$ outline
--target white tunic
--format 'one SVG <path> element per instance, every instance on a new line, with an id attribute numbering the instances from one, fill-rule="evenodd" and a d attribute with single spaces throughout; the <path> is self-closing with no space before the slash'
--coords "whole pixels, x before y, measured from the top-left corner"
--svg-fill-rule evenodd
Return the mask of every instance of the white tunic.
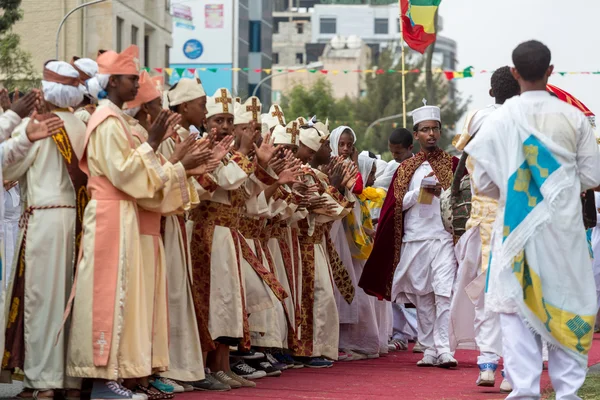
<path id="1" fill-rule="evenodd" d="M 424 162 L 416 169 L 403 202 L 404 218 L 404 230 L 403 243 L 400 261 L 394 275 L 392 290 L 392 298 L 400 302 L 408 302 L 407 298 L 396 299 L 399 295 L 407 293 L 418 295 L 423 295 L 433 292 L 438 295 L 450 297 L 456 273 L 456 263 L 451 234 L 445 230 L 442 222 L 439 198 L 434 197 L 432 205 L 433 211 L 431 217 L 421 217 L 420 212 L 423 205 L 417 203 L 422 180 L 433 170 L 428 162 Z"/>

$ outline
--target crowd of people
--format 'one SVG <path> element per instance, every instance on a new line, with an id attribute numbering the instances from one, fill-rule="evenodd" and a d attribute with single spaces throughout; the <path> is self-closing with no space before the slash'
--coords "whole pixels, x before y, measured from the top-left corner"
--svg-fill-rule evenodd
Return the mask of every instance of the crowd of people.
<path id="1" fill-rule="evenodd" d="M 19 95 L 0 91 L 0 150 L 3 182 L 4 313 L 2 383 L 20 376 L 25 387 L 19 398 L 170 399 L 183 391 L 220 391 L 257 386 L 256 379 L 278 376 L 289 369 L 333 367 L 334 363 L 377 358 L 394 350 L 424 353 L 417 367 L 456 368 L 455 349 L 479 349 L 477 386 L 494 386 L 501 356 L 505 363 L 500 390 L 513 398 L 539 398 L 543 340 L 548 346 L 549 372 L 559 399 L 574 399 L 583 381 L 597 309 L 591 257 L 582 216 L 581 192 L 600 186 L 600 155 L 591 124 L 581 111 L 545 91 L 552 69 L 549 49 L 534 40 L 520 45 L 513 53 L 514 68 L 500 67 L 492 76 L 490 93 L 496 104 L 469 115 L 462 135 L 453 143 L 463 155 L 460 160 L 439 148 L 443 120 L 439 107 L 426 105 L 412 112 L 413 129 L 396 128 L 389 137 L 390 162 L 356 147 L 357 135 L 349 125 L 330 129 L 327 121 L 285 114 L 277 103 L 264 110 L 258 97 L 236 98 L 224 87 L 207 96 L 200 80 L 184 78 L 167 90 L 161 78 L 140 71 L 136 45 L 120 53 L 100 50 L 96 60 L 75 57 L 69 62 L 53 60 L 44 64 L 42 89 Z"/>

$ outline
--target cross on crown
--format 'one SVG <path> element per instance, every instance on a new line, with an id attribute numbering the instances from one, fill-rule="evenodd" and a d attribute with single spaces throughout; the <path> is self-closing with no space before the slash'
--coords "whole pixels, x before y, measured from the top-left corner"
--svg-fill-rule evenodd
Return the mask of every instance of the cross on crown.
<path id="1" fill-rule="evenodd" d="M 286 128 L 286 133 L 292 134 L 291 135 L 291 140 L 294 145 L 297 142 L 296 139 L 298 132 L 299 134 L 299 130 L 297 127 L 297 122 L 293 120 L 292 125 L 290 128 Z"/>
<path id="2" fill-rule="evenodd" d="M 215 98 L 215 103 L 222 103 L 223 111 L 225 113 L 229 113 L 229 104 L 232 104 L 232 100 L 231 98 L 227 96 L 227 91 L 226 89 L 222 89 L 220 90 L 221 94 L 220 97 Z"/>
<path id="3" fill-rule="evenodd" d="M 285 124 L 283 118 L 283 114 L 278 105 L 274 105 L 274 107 L 275 111 L 271 113 L 272 118 L 273 117 L 277 117 L 279 124 L 283 126 Z"/>
<path id="4" fill-rule="evenodd" d="M 252 113 L 252 119 L 256 122 L 258 122 L 258 114 L 261 110 L 261 107 L 258 105 L 256 97 L 252 97 L 251 100 L 252 104 L 247 106 L 246 107 L 246 111 L 251 111 Z"/>

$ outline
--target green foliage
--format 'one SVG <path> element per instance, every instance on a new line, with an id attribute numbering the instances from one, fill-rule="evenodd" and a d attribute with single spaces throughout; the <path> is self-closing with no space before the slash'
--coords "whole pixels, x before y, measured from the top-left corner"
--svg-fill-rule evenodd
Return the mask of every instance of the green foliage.
<path id="1" fill-rule="evenodd" d="M 338 100 L 334 99 L 330 82 L 324 77 L 319 80 L 310 88 L 299 85 L 282 97 L 281 105 L 288 119 L 300 116 L 309 117 L 316 115 L 322 122 L 328 117 L 331 129 L 341 125 L 347 125 L 353 128 L 358 137 L 357 146 L 359 150 L 369 150 L 386 158 L 388 136 L 395 127 L 402 126 L 402 116 L 376 125 L 366 132 L 368 125 L 381 118 L 402 113 L 402 73 L 387 73 L 391 69 L 399 69 L 390 51 L 385 51 L 380 54 L 376 69 L 386 71 L 382 74 L 370 74 L 365 76 L 366 93 L 363 97 L 356 99 L 345 98 Z M 464 101 L 453 85 L 447 81 L 442 74 L 435 74 L 432 81 L 434 98 L 428 98 L 428 104 L 441 106 L 443 126 L 445 133 L 440 144 L 444 149 L 450 144 L 451 138 L 448 132 L 457 131 L 455 124 L 467 110 L 468 101 Z M 427 97 L 428 92 L 424 74 L 406 74 L 406 82 L 407 112 L 422 106 L 422 99 Z M 425 59 L 420 64 L 406 65 L 406 71 L 418 68 L 423 71 Z M 407 128 L 412 131 L 412 119 L 407 116 Z"/>
<path id="2" fill-rule="evenodd" d="M 20 37 L 16 34 L 12 32 L 12 26 L 22 18 L 23 14 L 20 8 L 21 0 L 0 0 L 0 8 L 4 12 L 0 17 L 0 74 L 3 86 L 10 91 L 19 88 L 23 92 L 35 87 L 39 87 L 40 82 L 35 73 L 31 60 L 31 55 L 20 48 Z"/>

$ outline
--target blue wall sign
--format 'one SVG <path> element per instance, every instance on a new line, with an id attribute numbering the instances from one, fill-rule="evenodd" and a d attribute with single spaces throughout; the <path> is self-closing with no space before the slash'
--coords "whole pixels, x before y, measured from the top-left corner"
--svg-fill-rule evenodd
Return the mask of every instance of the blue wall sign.
<path id="1" fill-rule="evenodd" d="M 186 57 L 190 59 L 198 59 L 203 53 L 203 46 L 201 42 L 195 39 L 191 39 L 187 41 L 186 41 L 183 47 L 183 52 Z"/>

